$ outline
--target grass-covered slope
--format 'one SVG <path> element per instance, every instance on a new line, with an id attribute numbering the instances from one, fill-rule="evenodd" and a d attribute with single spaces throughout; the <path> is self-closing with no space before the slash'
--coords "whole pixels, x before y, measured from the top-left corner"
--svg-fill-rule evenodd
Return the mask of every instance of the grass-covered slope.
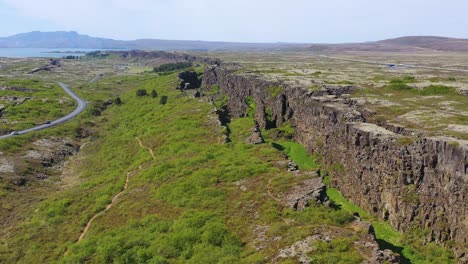
<path id="1" fill-rule="evenodd" d="M 353 218 L 349 212 L 325 207 L 313 206 L 304 212 L 298 213 L 286 208 L 268 195 L 267 188 L 277 197 L 302 180 L 278 165 L 285 156 L 270 144 L 252 145 L 243 142 L 253 125 L 253 119 L 247 118 L 234 120 L 230 125 L 230 143 L 223 145 L 225 129 L 219 126 L 210 104 L 186 97 L 174 89 L 176 82 L 175 75 L 158 77 L 150 75 L 144 77 L 135 77 L 135 84 L 128 92 L 121 95 L 123 105 L 111 107 L 96 119 L 98 133 L 82 150 L 79 156 L 70 161 L 67 177 L 68 187 L 49 195 L 38 207 L 33 216 L 26 219 L 2 238 L 0 246 L 0 262 L 13 263 L 44 263 L 48 262 L 73 263 L 257 263 L 268 262 L 277 255 L 279 250 L 313 233 L 315 229 L 325 226 L 336 228 L 346 237 L 335 242 L 343 245 L 324 251 L 325 245 L 319 246 L 315 254 L 323 259 L 342 260 L 342 263 L 358 263 L 363 259 L 351 243 L 362 234 L 347 226 Z M 160 104 L 159 98 L 135 96 L 135 89 L 156 89 L 160 96 L 168 95 L 167 105 Z M 97 214 L 83 240 L 77 241 L 88 221 Z M 122 192 L 113 202 L 110 209 L 102 213 L 118 192 Z M 128 187 L 124 190 L 127 173 L 129 178 Z M 149 150 L 154 151 L 154 159 Z"/>
<path id="2" fill-rule="evenodd" d="M 79 155 L 71 159 L 59 181 L 64 183 L 45 196 L 34 212 L 0 238 L 0 263 L 270 263 L 274 258 L 279 263 L 297 263 L 293 258 L 277 258 L 279 251 L 317 232 L 333 232 L 333 243 L 315 242 L 308 256 L 318 263 L 360 263 L 366 258 L 354 242 L 366 235 L 365 230 L 356 230 L 352 223 L 352 211 L 342 207 L 311 206 L 303 212 L 295 212 L 278 202 L 289 190 L 303 181 L 304 177 L 286 171 L 284 153 L 271 143 L 256 145 L 244 143 L 254 125 L 253 119 L 249 117 L 232 120 L 227 130 L 218 124 L 213 105 L 186 96 L 176 90 L 177 78 L 175 74 L 160 76 L 153 74 L 146 74 L 141 76 L 105 78 L 96 83 L 78 88 L 80 95 L 92 102 L 89 110 L 77 120 L 47 132 L 53 135 L 70 134 L 80 126 L 93 126 L 94 133 L 82 148 Z M 301 169 L 318 169 L 317 161 L 310 157 L 300 145 L 289 142 L 280 142 L 289 157 L 296 160 Z M 99 116 L 92 115 L 108 94 L 121 97 L 122 105 L 112 105 Z M 156 90 L 159 97 L 136 96 L 137 89 Z M 46 133 L 42 131 L 26 137 L 21 136 L 16 139 L 23 143 L 32 137 Z M 161 96 L 168 96 L 168 104 L 161 104 Z M 227 131 L 231 142 L 224 144 Z M 11 146 L 4 144 L 1 148 L 12 150 Z M 88 223 L 89 230 L 82 234 Z"/>

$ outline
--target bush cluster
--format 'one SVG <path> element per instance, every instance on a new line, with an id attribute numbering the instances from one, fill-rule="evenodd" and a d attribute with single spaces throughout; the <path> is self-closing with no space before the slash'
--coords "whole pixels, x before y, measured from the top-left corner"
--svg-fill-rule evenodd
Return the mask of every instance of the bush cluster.
<path id="1" fill-rule="evenodd" d="M 154 67 L 153 71 L 156 72 L 168 72 L 187 68 L 192 67 L 193 64 L 190 62 L 176 62 L 178 63 L 173 63 L 163 64 L 157 67 Z"/>

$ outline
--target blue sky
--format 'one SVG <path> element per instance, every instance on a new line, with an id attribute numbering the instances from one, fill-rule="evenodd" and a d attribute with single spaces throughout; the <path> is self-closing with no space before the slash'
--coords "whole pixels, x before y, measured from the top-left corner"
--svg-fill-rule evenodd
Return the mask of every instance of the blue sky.
<path id="1" fill-rule="evenodd" d="M 353 42 L 369 41 L 408 35 L 433 35 L 468 38 L 468 0 L 462 0 L 311 0 L 133 0 L 0 0 L 0 37 L 36 30 L 44 31 L 71 30 L 94 36 L 121 39 L 132 39 L 147 38 L 232 41 L 253 42 L 312 42 L 316 43 Z"/>

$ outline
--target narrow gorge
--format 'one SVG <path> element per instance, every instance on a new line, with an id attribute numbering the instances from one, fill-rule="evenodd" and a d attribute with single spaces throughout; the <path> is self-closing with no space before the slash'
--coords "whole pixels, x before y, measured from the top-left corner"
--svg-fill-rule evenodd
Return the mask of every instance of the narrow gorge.
<path id="1" fill-rule="evenodd" d="M 432 241 L 446 246 L 452 249 L 459 260 L 466 260 L 466 248 L 468 233 L 466 182 L 468 178 L 468 141 L 446 137 L 432 137 L 382 121 L 371 123 L 373 113 L 348 96 L 355 87 L 351 86 L 324 86 L 319 89 L 312 90 L 285 82 L 265 80 L 259 75 L 239 74 L 236 65 L 222 64 L 208 67 L 204 72 L 202 89 L 216 88 L 229 97 L 227 108 L 232 117 L 244 117 L 249 106 L 247 101 L 254 100 L 255 109 L 255 118 L 261 129 L 279 127 L 286 123 L 290 124 L 295 130 L 295 140 L 305 146 L 310 153 L 316 152 L 322 154 L 324 170 L 330 175 L 330 186 L 339 189 L 345 197 L 374 215 L 390 222 L 393 227 L 401 232 L 418 229 L 424 236 L 427 242 Z"/>

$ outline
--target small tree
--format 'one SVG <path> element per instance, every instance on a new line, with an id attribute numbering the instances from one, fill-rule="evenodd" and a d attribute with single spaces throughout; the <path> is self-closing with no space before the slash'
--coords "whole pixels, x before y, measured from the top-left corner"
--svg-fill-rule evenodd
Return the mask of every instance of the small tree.
<path id="1" fill-rule="evenodd" d="M 122 103 L 121 99 L 119 98 L 121 97 L 117 97 L 114 101 L 115 104 L 117 105 L 121 105 Z"/>
<path id="2" fill-rule="evenodd" d="M 160 104 L 163 105 L 167 104 L 168 98 L 168 97 L 164 95 L 165 96 L 161 96 L 160 100 Z"/>
<path id="3" fill-rule="evenodd" d="M 139 89 L 138 91 L 137 89 L 136 95 L 141 97 L 142 96 L 146 96 L 147 94 L 147 93 L 146 89 Z"/>
<path id="4" fill-rule="evenodd" d="M 153 89 L 151 93 L 151 97 L 154 98 L 156 98 L 158 95 L 156 91 L 156 90 Z"/>

